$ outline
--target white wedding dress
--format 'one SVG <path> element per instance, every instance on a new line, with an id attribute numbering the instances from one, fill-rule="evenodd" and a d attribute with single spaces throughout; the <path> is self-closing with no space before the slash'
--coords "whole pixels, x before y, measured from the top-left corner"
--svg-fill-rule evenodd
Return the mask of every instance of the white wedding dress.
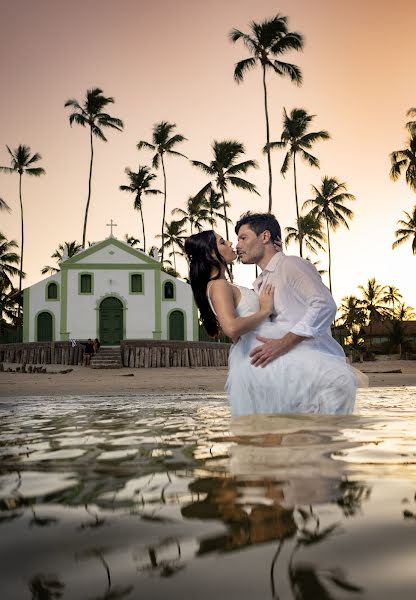
<path id="1" fill-rule="evenodd" d="M 250 351 L 261 342 L 256 339 L 256 335 L 271 338 L 281 338 L 287 331 L 279 331 L 279 324 L 268 320 L 261 324 L 255 331 L 242 335 L 236 344 L 232 346 L 229 359 L 229 372 L 225 388 L 230 402 L 231 413 L 236 416 L 258 413 L 300 413 L 351 414 L 354 408 L 357 383 L 355 370 L 347 364 L 345 356 L 325 353 L 308 346 L 307 340 L 298 344 L 295 348 L 263 367 L 256 367 L 251 364 Z M 259 311 L 259 300 L 255 291 L 238 285 L 241 294 L 241 298 L 236 308 L 238 316 L 247 316 Z"/>

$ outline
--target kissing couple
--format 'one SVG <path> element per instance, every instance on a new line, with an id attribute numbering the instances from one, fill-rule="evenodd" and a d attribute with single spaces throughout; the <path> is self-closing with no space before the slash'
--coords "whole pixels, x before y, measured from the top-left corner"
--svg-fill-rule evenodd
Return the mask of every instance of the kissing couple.
<path id="1" fill-rule="evenodd" d="M 315 267 L 308 261 L 298 257 L 285 255 L 281 250 L 281 231 L 279 223 L 271 213 L 248 213 L 242 216 L 235 226 L 238 242 L 235 252 L 231 243 L 212 230 L 207 230 L 190 236 L 184 244 L 189 263 L 189 277 L 195 300 L 207 333 L 214 338 L 222 332 L 233 340 L 226 389 L 232 414 L 236 416 L 257 413 L 301 413 L 350 414 L 354 409 L 358 372 L 347 363 L 342 347 L 331 336 L 331 324 L 334 320 L 337 308 L 332 296 Z M 255 264 L 262 270 L 251 289 L 230 282 L 228 266 L 238 257 L 243 264 Z"/>

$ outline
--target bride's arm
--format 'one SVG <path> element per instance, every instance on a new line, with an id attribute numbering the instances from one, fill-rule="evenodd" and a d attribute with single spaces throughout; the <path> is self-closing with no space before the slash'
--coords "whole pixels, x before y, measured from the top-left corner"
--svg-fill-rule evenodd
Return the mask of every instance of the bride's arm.
<path id="1" fill-rule="evenodd" d="M 209 291 L 211 300 L 219 323 L 223 332 L 230 338 L 235 339 L 244 334 L 253 330 L 268 317 L 273 313 L 273 286 L 266 285 L 259 296 L 260 306 L 259 311 L 249 316 L 241 317 L 236 314 L 234 299 L 231 286 L 225 279 L 214 280 Z"/>

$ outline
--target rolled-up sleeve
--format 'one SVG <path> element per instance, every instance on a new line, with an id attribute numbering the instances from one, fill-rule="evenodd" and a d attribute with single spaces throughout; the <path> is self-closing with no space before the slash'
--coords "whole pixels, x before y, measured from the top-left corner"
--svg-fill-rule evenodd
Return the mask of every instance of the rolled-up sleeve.
<path id="1" fill-rule="evenodd" d="M 327 332 L 335 318 L 337 308 L 330 292 L 323 283 L 321 277 L 316 269 L 312 264 L 305 261 L 301 261 L 294 257 L 294 260 L 287 264 L 287 281 L 296 297 L 305 307 L 305 313 L 289 331 L 299 336 L 313 338 Z"/>

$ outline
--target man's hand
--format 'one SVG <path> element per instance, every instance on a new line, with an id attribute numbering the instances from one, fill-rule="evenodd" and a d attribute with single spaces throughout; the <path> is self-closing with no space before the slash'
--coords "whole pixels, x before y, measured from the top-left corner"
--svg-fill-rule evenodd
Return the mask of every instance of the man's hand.
<path id="1" fill-rule="evenodd" d="M 255 336 L 259 341 L 263 342 L 263 344 L 253 349 L 250 354 L 252 358 L 251 363 L 255 366 L 259 366 L 263 367 L 277 358 L 288 352 L 299 343 L 306 338 L 297 335 L 293 333 L 289 332 L 282 338 L 276 339 L 270 338 L 266 338 L 259 336 Z"/>

